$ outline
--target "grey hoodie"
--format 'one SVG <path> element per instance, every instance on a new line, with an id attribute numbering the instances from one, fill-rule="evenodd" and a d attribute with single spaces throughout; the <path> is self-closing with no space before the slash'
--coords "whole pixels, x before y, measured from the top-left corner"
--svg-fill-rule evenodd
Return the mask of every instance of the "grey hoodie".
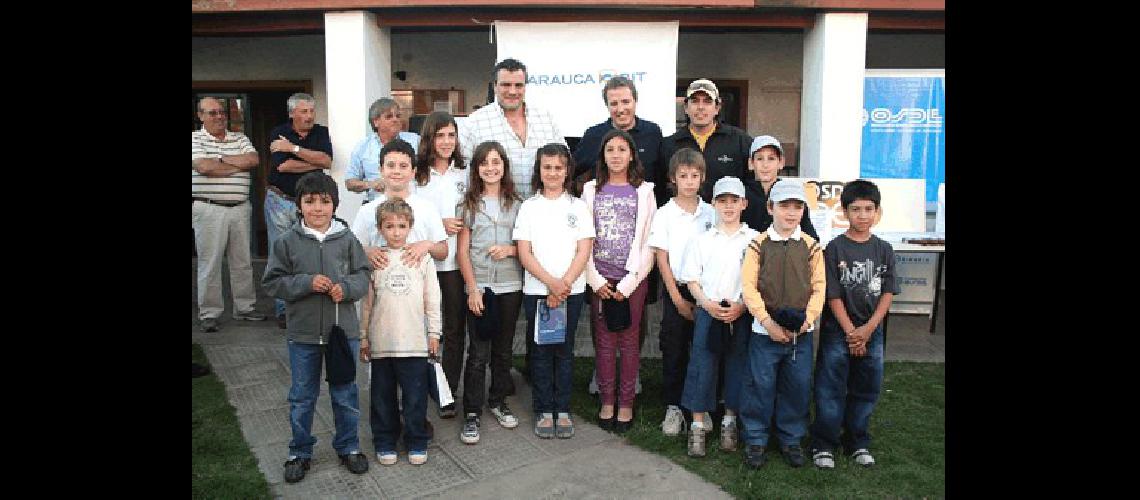
<path id="1" fill-rule="evenodd" d="M 304 232 L 300 221 L 274 242 L 262 284 L 268 294 L 286 301 L 287 329 L 289 341 L 308 344 L 325 344 L 336 315 L 331 295 L 312 291 L 312 281 L 315 275 L 322 274 L 343 288 L 344 298 L 339 304 L 339 324 L 351 338 L 360 329 L 354 304 L 366 294 L 371 269 L 362 246 L 343 221 L 334 220 L 334 225 L 323 242 Z"/>

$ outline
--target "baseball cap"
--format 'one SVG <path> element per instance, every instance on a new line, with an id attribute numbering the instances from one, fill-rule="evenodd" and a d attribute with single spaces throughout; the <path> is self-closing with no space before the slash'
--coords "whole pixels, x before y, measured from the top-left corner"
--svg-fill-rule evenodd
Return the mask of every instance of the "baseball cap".
<path id="1" fill-rule="evenodd" d="M 780 143 L 777 139 L 769 135 L 763 135 L 755 137 L 751 144 L 749 152 L 749 157 L 751 157 L 753 153 L 766 146 L 773 146 L 778 150 L 781 156 L 783 156 L 784 152 Z"/>
<path id="2" fill-rule="evenodd" d="M 732 176 L 725 176 L 720 179 L 714 184 L 713 193 L 713 199 L 722 194 L 732 194 L 742 198 L 745 198 L 745 192 L 743 184 L 739 178 Z"/>
<path id="3" fill-rule="evenodd" d="M 769 200 L 775 203 L 790 199 L 796 199 L 806 203 L 807 201 L 805 194 L 803 181 L 784 178 L 779 180 L 773 184 L 769 196 Z"/>
<path id="4" fill-rule="evenodd" d="M 691 82 L 686 92 L 686 102 L 693 93 L 698 92 L 705 92 L 715 101 L 719 101 L 719 92 L 715 84 L 711 81 L 707 79 L 699 79 Z"/>

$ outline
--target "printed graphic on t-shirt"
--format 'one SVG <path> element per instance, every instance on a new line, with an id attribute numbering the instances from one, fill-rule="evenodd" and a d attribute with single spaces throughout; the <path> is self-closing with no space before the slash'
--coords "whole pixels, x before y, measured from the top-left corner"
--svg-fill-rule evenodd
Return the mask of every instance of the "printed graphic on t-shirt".
<path id="1" fill-rule="evenodd" d="M 466 190 L 466 186 L 463 182 L 457 181 L 455 184 L 457 191 L 457 193 L 461 195 L 465 194 Z"/>
<path id="2" fill-rule="evenodd" d="M 849 266 L 847 261 L 838 261 L 840 285 L 852 292 L 865 294 L 875 297 L 881 296 L 882 288 L 882 276 L 887 270 L 887 265 L 881 265 L 873 268 L 873 262 L 869 259 L 862 261 L 852 261 Z"/>
<path id="3" fill-rule="evenodd" d="M 395 269 L 385 276 L 384 287 L 395 295 L 407 295 L 410 291 L 410 276 L 405 269 Z"/>
<path id="4" fill-rule="evenodd" d="M 573 229 L 577 227 L 577 218 L 575 214 L 570 213 L 567 217 L 568 228 L 569 228 Z"/>
<path id="5" fill-rule="evenodd" d="M 619 195 L 604 188 L 597 195 L 594 202 L 595 210 L 595 226 L 597 231 L 593 251 L 595 260 L 614 265 L 620 266 L 626 261 L 635 232 L 635 228 L 637 209 L 637 200 L 635 192 L 630 189 L 631 193 L 627 194 L 615 190 Z"/>

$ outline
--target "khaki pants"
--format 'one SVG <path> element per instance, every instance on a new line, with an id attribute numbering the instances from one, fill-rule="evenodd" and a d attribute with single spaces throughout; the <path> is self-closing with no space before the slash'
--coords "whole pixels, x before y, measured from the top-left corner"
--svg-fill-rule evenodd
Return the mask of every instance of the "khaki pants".
<path id="1" fill-rule="evenodd" d="M 223 257 L 228 260 L 234 306 L 233 312 L 248 312 L 253 309 L 256 299 L 250 256 L 250 228 L 251 206 L 248 201 L 233 207 L 227 207 L 194 200 L 192 207 L 192 223 L 198 257 L 197 296 L 200 319 L 218 318 L 224 310 L 221 273 Z"/>

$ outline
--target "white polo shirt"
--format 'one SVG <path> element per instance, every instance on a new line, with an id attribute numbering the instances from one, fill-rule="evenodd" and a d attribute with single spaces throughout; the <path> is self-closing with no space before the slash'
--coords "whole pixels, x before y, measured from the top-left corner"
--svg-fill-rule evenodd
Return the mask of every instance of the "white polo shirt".
<path id="1" fill-rule="evenodd" d="M 741 223 L 741 227 L 731 236 L 721 231 L 719 227 L 715 226 L 699 236 L 688 245 L 681 275 L 681 281 L 698 281 L 704 294 L 712 301 L 726 300 L 738 302 L 742 301 L 742 290 L 741 271 L 745 250 L 750 242 L 759 232 L 751 228 L 745 223 Z"/>
<path id="2" fill-rule="evenodd" d="M 648 239 L 649 247 L 664 250 L 669 253 L 669 262 L 674 278 L 680 280 L 686 253 L 686 249 L 690 242 L 703 233 L 715 226 L 716 213 L 711 205 L 698 197 L 698 205 L 693 213 L 687 212 L 675 202 L 675 199 L 671 199 L 657 211 L 652 222 Z"/>
<path id="3" fill-rule="evenodd" d="M 435 242 L 447 240 L 447 236 L 440 217 L 433 203 L 429 200 L 417 194 L 409 194 L 405 201 L 411 206 L 415 220 L 407 239 L 407 244 L 425 240 Z M 389 198 L 386 194 L 380 194 L 372 201 L 365 204 L 358 210 L 351 227 L 352 231 L 363 246 L 371 246 L 378 247 L 386 245 L 386 240 L 380 235 L 376 223 L 376 210 L 379 205 Z"/>
<path id="4" fill-rule="evenodd" d="M 578 240 L 595 237 L 595 229 L 592 215 L 585 202 L 564 192 L 560 197 L 551 201 L 540 194 L 536 194 L 523 202 L 519 210 L 513 231 L 513 240 L 529 241 L 534 255 L 544 270 L 555 277 L 559 277 L 566 273 L 575 256 Z M 523 293 L 530 295 L 545 295 L 549 293 L 548 287 L 527 270 L 524 279 Z M 586 283 L 584 269 L 571 286 L 571 294 L 584 293 Z"/>
<path id="5" fill-rule="evenodd" d="M 453 162 L 443 174 L 438 173 L 434 168 L 430 170 L 429 182 L 425 185 L 416 187 L 416 195 L 427 199 L 432 202 L 441 218 L 456 218 L 456 206 L 461 200 L 466 191 L 470 167 L 461 170 L 454 168 Z M 435 262 L 436 270 L 440 272 L 459 270 L 455 257 L 456 253 L 457 235 L 447 236 L 448 254 L 446 258 Z M 417 224 L 420 218 L 417 214 Z"/>

